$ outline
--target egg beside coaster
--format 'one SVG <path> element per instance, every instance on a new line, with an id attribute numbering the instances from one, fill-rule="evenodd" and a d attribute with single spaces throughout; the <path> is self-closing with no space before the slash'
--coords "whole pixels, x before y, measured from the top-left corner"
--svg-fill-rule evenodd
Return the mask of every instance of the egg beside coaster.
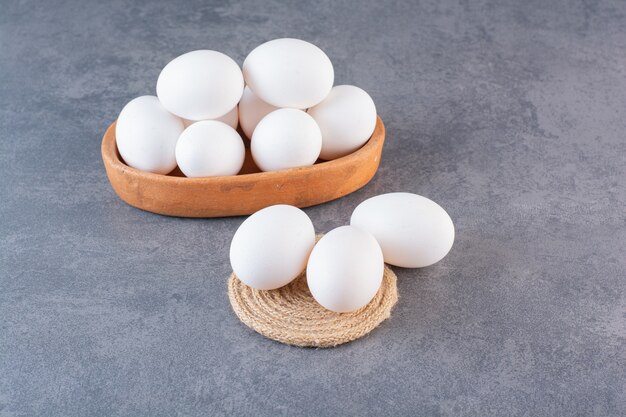
<path id="1" fill-rule="evenodd" d="M 249 327 L 264 336 L 286 344 L 304 347 L 332 347 L 352 341 L 367 335 L 389 316 L 398 299 L 396 276 L 392 270 L 385 265 L 383 280 L 380 289 L 370 303 L 355 312 L 347 313 L 337 313 L 326 309 L 316 302 L 308 288 L 304 271 L 288 285 L 274 290 L 256 290 L 242 283 L 233 272 L 228 281 L 228 293 L 231 305 L 238 318 Z"/>

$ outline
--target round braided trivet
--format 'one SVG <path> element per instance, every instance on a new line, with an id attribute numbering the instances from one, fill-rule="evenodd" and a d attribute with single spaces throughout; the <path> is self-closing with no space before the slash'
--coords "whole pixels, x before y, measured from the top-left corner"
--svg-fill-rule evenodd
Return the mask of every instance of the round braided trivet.
<path id="1" fill-rule="evenodd" d="M 305 272 L 301 273 L 296 279 L 286 286 L 273 290 L 255 290 L 242 283 L 233 272 L 228 281 L 228 293 L 231 305 L 235 313 L 242 322 L 257 332 L 273 340 L 292 345 L 306 347 L 332 347 L 355 340 L 367 334 L 388 318 L 398 298 L 396 276 L 390 268 L 385 265 L 383 280 L 380 289 L 372 301 L 364 307 L 352 313 L 336 313 L 325 309 L 314 300 L 307 285 Z"/>

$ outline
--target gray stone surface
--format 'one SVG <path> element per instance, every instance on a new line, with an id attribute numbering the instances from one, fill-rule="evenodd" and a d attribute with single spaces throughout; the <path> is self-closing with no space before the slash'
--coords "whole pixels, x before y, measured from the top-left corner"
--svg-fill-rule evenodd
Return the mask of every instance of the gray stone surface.
<path id="1" fill-rule="evenodd" d="M 1 2 L 0 27 L 0 416 L 114 416 L 211 415 L 265 416 L 428 415 L 508 416 L 626 415 L 626 3 L 618 1 L 471 1 L 378 2 L 276 2 L 10 1 Z M 347 223 L 352 209 L 365 198 L 389 191 L 416 192 L 438 201 L 454 219 L 458 237 L 449 256 L 435 266 L 419 270 L 397 269 L 401 298 L 391 319 L 363 340 L 331 350 L 298 349 L 266 340 L 239 323 L 229 307 L 225 284 L 229 272 L 228 245 L 242 218 L 194 220 L 163 217 L 131 208 L 118 199 L 108 184 L 98 150 L 102 134 L 128 100 L 153 92 L 158 72 L 172 57 L 197 48 L 218 49 L 242 63 L 248 51 L 265 40 L 287 36 L 303 38 L 321 46 L 334 61 L 337 83 L 352 83 L 370 91 L 387 126 L 388 137 L 379 173 L 367 187 L 343 199 L 306 210 L 320 232 Z"/>

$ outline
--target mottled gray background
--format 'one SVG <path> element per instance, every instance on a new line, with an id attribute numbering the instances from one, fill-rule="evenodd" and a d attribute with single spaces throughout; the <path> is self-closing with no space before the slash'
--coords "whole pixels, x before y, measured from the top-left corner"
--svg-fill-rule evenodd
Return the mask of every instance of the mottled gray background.
<path id="1" fill-rule="evenodd" d="M 108 416 L 223 415 L 254 416 L 433 415 L 509 416 L 626 415 L 626 3 L 622 1 L 431 1 L 388 4 L 379 1 L 345 2 L 270 2 L 2 1 L 0 16 L 0 416 Z M 139 95 L 152 94 L 159 71 L 172 57 L 197 48 L 218 49 L 242 63 L 248 51 L 268 39 L 287 36 L 303 38 L 322 47 L 334 61 L 337 83 L 353 83 L 370 92 L 388 129 L 380 172 L 367 187 L 341 200 L 306 210 L 320 232 L 347 223 L 353 207 L 366 198 L 386 191 L 410 191 L 430 197 L 447 209 L 455 222 L 458 237 L 447 259 L 423 270 L 396 269 L 401 297 L 392 317 L 363 340 L 331 350 L 296 349 L 264 339 L 238 322 L 226 297 L 229 241 L 243 218 L 195 220 L 168 218 L 134 209 L 120 201 L 109 186 L 99 154 L 101 136 L 127 101 Z"/>

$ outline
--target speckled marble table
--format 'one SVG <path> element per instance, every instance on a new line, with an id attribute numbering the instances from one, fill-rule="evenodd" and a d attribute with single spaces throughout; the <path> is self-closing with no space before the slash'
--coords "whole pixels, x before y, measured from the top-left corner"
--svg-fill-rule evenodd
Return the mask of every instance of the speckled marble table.
<path id="1" fill-rule="evenodd" d="M 506 415 L 511 416 L 626 415 L 626 3 L 619 1 L 470 1 L 378 2 L 280 2 L 8 1 L 0 6 L 0 416 L 162 416 L 180 415 L 295 416 Z M 229 241 L 243 218 L 195 220 L 161 217 L 124 205 L 109 187 L 98 151 L 102 134 L 126 102 L 138 95 L 153 94 L 158 71 L 174 56 L 197 48 L 219 49 L 241 63 L 249 50 L 269 38 L 296 36 L 320 45 L 334 61 L 337 83 L 354 83 L 371 93 L 388 128 L 381 169 L 371 184 L 344 199 L 306 210 L 320 232 L 347 223 L 352 209 L 365 198 L 388 191 L 409 191 L 428 196 L 446 208 L 456 223 L 457 240 L 449 256 L 437 265 L 421 270 L 396 269 L 401 298 L 390 320 L 366 338 L 329 351 L 288 347 L 263 338 L 239 323 L 230 308 L 226 292 Z"/>

